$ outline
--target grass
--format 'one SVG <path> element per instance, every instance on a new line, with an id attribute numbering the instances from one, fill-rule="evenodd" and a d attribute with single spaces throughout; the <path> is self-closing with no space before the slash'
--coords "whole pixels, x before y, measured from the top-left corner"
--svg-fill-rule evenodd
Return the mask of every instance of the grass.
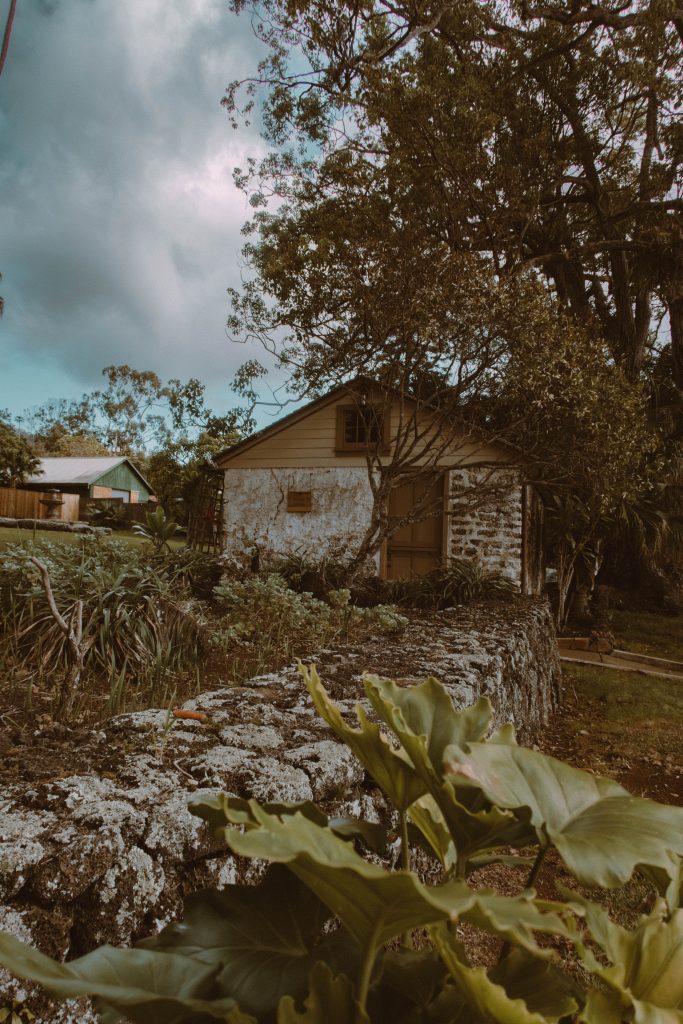
<path id="1" fill-rule="evenodd" d="M 615 637 L 617 647 L 643 654 L 683 661 L 683 616 L 670 616 L 641 611 L 613 610 L 612 615 L 612 631 Z"/>
<path id="2" fill-rule="evenodd" d="M 579 766 L 617 779 L 632 793 L 647 795 L 661 802 L 683 804 L 683 681 L 651 675 L 565 663 L 563 670 L 565 699 L 553 731 L 560 745 L 553 753 Z"/>
<path id="3" fill-rule="evenodd" d="M 44 542 L 78 545 L 84 536 L 89 536 L 83 534 L 55 531 L 37 530 L 35 534 L 36 544 L 40 544 Z M 0 527 L 0 548 L 8 545 L 27 542 L 32 544 L 34 537 L 33 530 L 8 527 Z M 121 540 L 133 546 L 137 546 L 147 543 L 144 539 L 129 531 L 115 531 L 110 535 L 104 536 L 104 540 L 111 539 Z M 184 538 L 170 539 L 170 546 L 175 549 L 183 547 L 185 543 Z"/>

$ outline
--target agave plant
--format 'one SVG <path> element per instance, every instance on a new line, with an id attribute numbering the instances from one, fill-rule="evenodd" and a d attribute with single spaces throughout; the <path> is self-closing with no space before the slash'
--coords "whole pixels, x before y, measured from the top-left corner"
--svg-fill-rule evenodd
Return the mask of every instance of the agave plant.
<path id="1" fill-rule="evenodd" d="M 20 976 L 37 980 L 62 997 L 91 994 L 105 1024 L 125 1019 L 146 1024 L 206 1024 L 213 1019 L 243 1024 L 641 1024 L 674 1024 L 683 1020 L 683 912 L 679 908 L 683 811 L 632 796 L 611 780 L 598 778 L 518 745 L 509 725 L 489 735 L 493 710 L 486 699 L 459 713 L 437 680 L 406 688 L 375 676 L 365 677 L 365 694 L 378 722 L 359 704 L 356 725 L 349 724 L 327 694 L 314 669 L 301 669 L 314 704 L 335 733 L 351 748 L 396 810 L 386 827 L 350 818 L 331 819 L 312 803 L 261 804 L 221 794 L 194 799 L 190 809 L 206 821 L 233 854 L 271 863 L 259 886 L 237 885 L 197 893 L 186 902 L 184 919 L 129 950 L 104 947 L 68 964 L 56 963 L 12 937 L 0 934 L 0 962 Z M 585 886 L 619 887 L 638 869 L 646 872 L 664 896 L 631 931 L 615 924 L 600 906 L 569 888 L 557 900 L 539 900 L 533 887 L 549 848 L 557 850 L 570 873 Z M 515 896 L 472 887 L 467 880 L 481 863 L 510 862 L 509 846 L 533 848 L 527 885 Z M 464 923 L 499 939 L 501 956 L 493 967 L 472 964 L 460 928 Z M 440 883 L 427 885 L 411 869 L 411 842 L 428 847 L 442 868 Z M 564 970 L 552 943 L 571 948 L 585 970 L 581 980 Z M 393 868 L 389 854 L 399 844 L 400 868 Z M 411 948 L 415 929 L 419 929 L 421 949 Z"/>

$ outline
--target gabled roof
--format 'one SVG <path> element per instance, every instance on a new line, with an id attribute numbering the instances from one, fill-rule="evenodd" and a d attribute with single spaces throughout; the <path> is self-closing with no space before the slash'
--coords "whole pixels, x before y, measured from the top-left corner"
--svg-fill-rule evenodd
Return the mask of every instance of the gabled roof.
<path id="1" fill-rule="evenodd" d="M 349 395 L 359 392 L 378 391 L 382 389 L 376 380 L 364 375 L 359 375 L 349 381 L 338 385 L 323 395 L 309 402 L 290 413 L 217 454 L 214 458 L 215 464 L 221 469 L 235 455 L 246 450 L 283 430 L 317 410 L 335 401 L 344 394 Z M 512 443 L 500 438 L 490 440 L 491 444 L 527 461 L 528 457 Z M 406 395 L 407 399 L 415 396 Z"/>
<path id="2" fill-rule="evenodd" d="M 112 456 L 100 457 L 55 457 L 41 458 L 38 469 L 26 482 L 32 484 L 69 485 L 90 485 L 97 482 L 102 476 L 123 463 L 127 463 L 132 471 L 144 484 L 147 489 L 153 492 L 153 488 L 128 457 Z"/>

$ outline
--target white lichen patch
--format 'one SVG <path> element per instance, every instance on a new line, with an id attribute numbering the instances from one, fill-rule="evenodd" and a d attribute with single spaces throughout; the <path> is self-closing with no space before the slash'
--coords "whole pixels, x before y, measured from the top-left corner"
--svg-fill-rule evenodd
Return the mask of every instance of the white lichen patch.
<path id="1" fill-rule="evenodd" d="M 360 785 L 363 778 L 363 768 L 349 749 L 339 742 L 332 740 L 321 740 L 314 743 L 305 744 L 285 753 L 286 760 L 304 771 L 308 775 L 315 800 L 345 794 L 351 787 Z"/>
<path id="2" fill-rule="evenodd" d="M 181 790 L 151 810 L 148 819 L 148 827 L 144 837 L 144 844 L 147 849 L 153 851 L 160 860 L 173 862 L 182 861 L 190 852 L 199 848 L 205 827 L 200 819 L 188 811 L 188 793 Z"/>
<path id="3" fill-rule="evenodd" d="M 221 740 L 226 745 L 232 747 L 240 747 L 256 751 L 270 749 L 277 749 L 283 747 L 283 737 L 282 733 L 269 726 L 263 726 L 250 723 L 233 725 L 220 731 Z"/>
<path id="4" fill-rule="evenodd" d="M 0 810 L 0 898 L 8 898 L 19 892 L 26 882 L 30 869 L 44 858 L 47 846 L 46 837 L 56 821 L 55 816 L 48 812 L 29 812 L 5 803 Z"/>
<path id="5" fill-rule="evenodd" d="M 139 847 L 131 847 L 124 856 L 105 873 L 93 894 L 96 922 L 93 926 L 90 936 L 94 943 L 110 941 L 113 933 L 121 943 L 129 942 L 134 934 L 139 930 L 142 920 L 156 905 L 164 889 L 165 875 L 161 866 Z"/>
<path id="6" fill-rule="evenodd" d="M 221 746 L 213 749 L 192 763 L 193 774 L 205 784 L 213 785 L 233 794 L 262 800 L 307 800 L 313 797 L 312 787 L 305 772 L 275 758 L 233 747 Z"/>

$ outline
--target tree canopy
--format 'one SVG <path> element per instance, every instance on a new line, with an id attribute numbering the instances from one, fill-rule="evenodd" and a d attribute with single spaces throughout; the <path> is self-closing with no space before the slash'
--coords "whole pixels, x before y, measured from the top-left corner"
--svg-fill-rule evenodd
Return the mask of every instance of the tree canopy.
<path id="1" fill-rule="evenodd" d="M 8 414 L 0 410 L 0 486 L 14 486 L 24 482 L 38 467 L 39 461 L 27 439 L 10 424 Z"/>
<path id="2" fill-rule="evenodd" d="M 432 244 L 485 256 L 499 275 L 536 267 L 560 302 L 578 318 L 595 321 L 612 357 L 632 380 L 647 369 L 649 356 L 667 342 L 658 327 L 666 316 L 671 340 L 671 366 L 677 388 L 683 387 L 683 240 L 681 224 L 681 51 L 683 16 L 677 0 L 609 0 L 605 3 L 511 0 L 502 3 L 443 0 L 343 0 L 333 5 L 325 0 L 265 0 L 257 5 L 233 0 L 234 10 L 250 9 L 270 53 L 247 88 L 250 109 L 258 85 L 266 85 L 264 123 L 273 143 L 298 142 L 299 152 L 284 149 L 251 168 L 256 204 L 272 193 L 312 205 L 316 191 L 350 172 L 362 183 L 384 182 L 394 217 L 419 225 Z M 224 101 L 234 115 L 239 111 L 244 83 L 234 83 Z"/>

